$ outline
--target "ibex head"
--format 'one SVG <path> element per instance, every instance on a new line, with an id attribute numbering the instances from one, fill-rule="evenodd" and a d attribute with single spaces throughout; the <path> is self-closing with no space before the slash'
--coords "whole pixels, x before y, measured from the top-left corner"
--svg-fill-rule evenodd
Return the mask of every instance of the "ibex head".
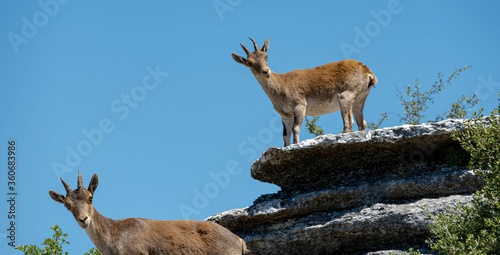
<path id="1" fill-rule="evenodd" d="M 246 59 L 235 53 L 232 53 L 232 56 L 235 61 L 248 67 L 249 67 L 256 78 L 270 78 L 270 70 L 267 63 L 267 51 L 269 47 L 269 41 L 267 38 L 263 46 L 260 51 L 255 41 L 251 38 L 249 38 L 253 43 L 255 51 L 250 53 L 250 50 L 240 43 L 241 46 L 247 55 Z"/>
<path id="2" fill-rule="evenodd" d="M 61 181 L 64 186 L 68 195 L 64 196 L 54 191 L 49 191 L 49 194 L 54 201 L 64 204 L 67 209 L 71 212 L 80 226 L 84 229 L 88 227 L 91 222 L 94 215 L 94 209 L 92 203 L 94 191 L 95 191 L 98 185 L 98 178 L 96 174 L 93 175 L 87 190 L 83 186 L 82 177 L 80 172 L 78 172 L 78 185 L 76 190 L 71 190 L 70 186 L 61 178 Z"/>

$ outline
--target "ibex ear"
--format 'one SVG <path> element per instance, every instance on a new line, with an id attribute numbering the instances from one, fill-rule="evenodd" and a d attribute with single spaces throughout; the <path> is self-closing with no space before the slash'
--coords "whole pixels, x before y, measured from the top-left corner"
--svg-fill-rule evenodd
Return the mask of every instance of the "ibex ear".
<path id="1" fill-rule="evenodd" d="M 231 54 L 234 60 L 238 63 L 245 65 L 247 65 L 246 62 L 247 64 L 247 60 L 239 55 L 235 53 L 233 53 Z"/>
<path id="2" fill-rule="evenodd" d="M 266 38 L 265 42 L 261 50 L 262 51 L 267 52 L 267 51 L 269 48 L 269 40 Z"/>
<path id="3" fill-rule="evenodd" d="M 98 178 L 97 174 L 94 174 L 91 179 L 87 190 L 93 195 L 98 185 Z"/>
<path id="4" fill-rule="evenodd" d="M 57 202 L 64 204 L 64 196 L 63 196 L 60 194 L 56 192 L 51 190 L 50 192 L 49 190 L 49 194 L 52 199 Z"/>

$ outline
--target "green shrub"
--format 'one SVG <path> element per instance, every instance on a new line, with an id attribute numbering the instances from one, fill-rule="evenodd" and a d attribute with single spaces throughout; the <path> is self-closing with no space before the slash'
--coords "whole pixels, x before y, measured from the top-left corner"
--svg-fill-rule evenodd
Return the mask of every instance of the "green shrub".
<path id="1" fill-rule="evenodd" d="M 450 167 L 453 166 L 460 166 L 462 167 L 467 166 L 470 160 L 470 155 L 467 151 L 463 150 L 453 150 L 445 156 L 445 161 L 446 165 Z"/>
<path id="2" fill-rule="evenodd" d="M 436 222 L 430 227 L 431 237 L 427 241 L 431 248 L 441 254 L 500 254 L 500 118 L 494 115 L 499 113 L 499 108 L 493 110 L 490 116 L 492 124 L 485 127 L 477 121 L 483 116 L 482 109 L 467 123 L 468 129 L 460 132 L 454 132 L 453 136 L 470 155 L 470 161 L 468 167 L 484 178 L 486 184 L 484 188 L 473 194 L 473 199 L 470 206 L 460 205 L 446 213 L 441 213 L 432 219 Z"/>
<path id="3" fill-rule="evenodd" d="M 451 81 L 457 78 L 461 72 L 471 68 L 472 67 L 466 65 L 465 67 L 457 69 L 448 76 L 448 78 L 443 80 L 444 75 L 438 72 L 438 80 L 432 84 L 429 90 L 421 92 L 421 86 L 417 78 L 413 86 L 408 85 L 403 93 L 397 89 L 401 103 L 404 107 L 404 111 L 403 114 L 396 114 L 400 119 L 401 122 L 414 125 L 420 124 L 425 117 L 424 113 L 429 108 L 429 104 L 434 103 L 434 97 L 446 86 L 452 84 Z M 452 105 L 452 109 L 443 114 L 438 116 L 436 119 L 440 118 L 439 116 L 445 115 L 449 118 L 454 118 L 458 116 L 465 117 L 467 113 L 464 108 L 465 107 L 472 105 L 471 108 L 478 101 L 474 94 L 473 98 L 462 96 L 458 102 Z M 463 101 L 470 102 L 469 104 L 464 104 Z"/>
<path id="4" fill-rule="evenodd" d="M 23 251 L 25 255 L 62 255 L 62 254 L 66 255 L 69 253 L 63 251 L 63 245 L 70 244 L 66 239 L 68 234 L 62 232 L 61 228 L 57 224 L 53 227 L 49 227 L 55 232 L 52 238 L 48 238 L 41 244 L 45 246 L 43 249 L 33 244 L 29 245 L 22 245 L 14 248 L 17 250 Z M 100 255 L 99 251 L 93 247 L 90 251 L 85 253 L 84 255 Z"/>
<path id="5" fill-rule="evenodd" d="M 315 123 L 319 120 L 319 116 L 313 116 L 311 120 L 308 120 L 306 116 L 306 126 L 309 132 L 310 133 L 315 135 L 316 137 L 320 135 L 323 135 L 324 133 L 323 129 Z"/>
<path id="6" fill-rule="evenodd" d="M 408 252 L 402 253 L 405 255 L 419 255 L 422 253 L 418 250 L 414 250 L 413 248 L 410 248 Z M 394 254 L 390 253 L 388 254 L 392 255 Z"/>

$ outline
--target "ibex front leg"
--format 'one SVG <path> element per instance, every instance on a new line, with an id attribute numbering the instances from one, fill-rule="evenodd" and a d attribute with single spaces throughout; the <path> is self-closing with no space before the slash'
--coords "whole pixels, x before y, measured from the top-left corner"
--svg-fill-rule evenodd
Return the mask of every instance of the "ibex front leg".
<path id="1" fill-rule="evenodd" d="M 299 143 L 299 136 L 302 123 L 304 118 L 305 118 L 306 108 L 305 106 L 299 105 L 295 107 L 294 111 L 293 128 L 292 126 L 293 134 L 293 142 L 294 144 Z"/>
<path id="2" fill-rule="evenodd" d="M 294 120 L 294 118 L 292 117 L 288 118 L 283 116 L 281 116 L 281 118 L 283 126 L 283 135 L 284 145 L 285 147 L 289 145 L 290 145 L 290 141 L 292 134 L 292 128 Z"/>

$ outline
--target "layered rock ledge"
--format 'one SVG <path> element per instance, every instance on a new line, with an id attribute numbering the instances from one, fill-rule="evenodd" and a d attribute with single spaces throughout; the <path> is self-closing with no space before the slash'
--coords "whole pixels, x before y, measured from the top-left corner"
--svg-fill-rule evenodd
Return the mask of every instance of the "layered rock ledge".
<path id="1" fill-rule="evenodd" d="M 471 194 L 485 185 L 481 178 L 462 165 L 468 161 L 459 144 L 451 139 L 450 135 L 453 130 L 465 129 L 464 120 L 448 120 L 436 123 L 411 126 L 407 125 L 377 130 L 322 136 L 283 148 L 269 148 L 251 167 L 252 178 L 278 185 L 283 189 L 277 193 L 261 196 L 249 207 L 227 211 L 208 218 L 226 227 L 244 239 L 255 254 L 388 254 L 414 247 L 424 247 L 430 221 L 428 213 L 435 214 L 454 207 L 457 203 L 468 204 L 471 200 Z M 490 119 L 486 117 L 480 121 L 486 125 L 490 124 Z"/>
<path id="2" fill-rule="evenodd" d="M 453 153 L 461 150 L 460 145 L 449 136 L 453 130 L 461 130 L 465 128 L 464 120 L 446 120 L 441 122 L 417 125 L 406 125 L 381 129 L 333 135 L 325 135 L 283 148 L 272 147 L 267 150 L 251 165 L 251 174 L 254 179 L 279 185 L 284 190 L 315 189 L 339 185 L 348 185 L 351 180 L 358 181 L 363 178 L 368 180 L 384 178 L 392 176 L 420 164 L 437 163 L 446 163 L 446 159 Z M 485 117 L 481 120 L 485 125 L 490 123 L 489 117 Z"/>
<path id="3" fill-rule="evenodd" d="M 428 234 L 428 225 L 430 221 L 425 210 L 435 213 L 442 212 L 448 207 L 454 207 L 457 203 L 466 204 L 470 202 L 471 196 L 454 195 L 448 197 L 429 199 L 423 199 L 403 204 L 378 203 L 355 208 L 350 210 L 311 213 L 300 217 L 291 217 L 285 220 L 278 220 L 262 223 L 249 229 L 234 232 L 244 239 L 251 250 L 256 254 L 365 254 L 369 252 L 384 250 L 406 250 L 411 247 L 421 247 Z"/>

